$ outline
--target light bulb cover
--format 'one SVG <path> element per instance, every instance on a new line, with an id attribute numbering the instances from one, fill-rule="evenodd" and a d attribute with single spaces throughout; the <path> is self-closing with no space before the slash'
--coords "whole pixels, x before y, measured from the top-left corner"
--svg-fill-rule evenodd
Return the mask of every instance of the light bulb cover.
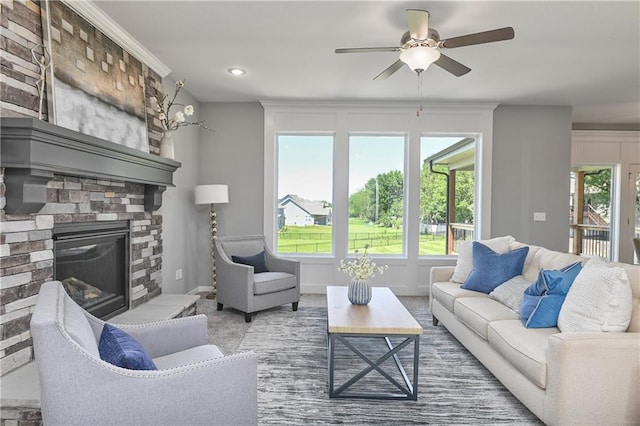
<path id="1" fill-rule="evenodd" d="M 436 48 L 424 46 L 415 46 L 407 49 L 401 52 L 399 59 L 406 64 L 412 71 L 425 70 L 434 62 L 440 58 L 440 51 Z"/>
<path id="2" fill-rule="evenodd" d="M 199 185 L 195 187 L 195 204 L 221 204 L 229 202 L 228 193 L 228 185 L 219 185 L 215 184 L 213 185 Z"/>

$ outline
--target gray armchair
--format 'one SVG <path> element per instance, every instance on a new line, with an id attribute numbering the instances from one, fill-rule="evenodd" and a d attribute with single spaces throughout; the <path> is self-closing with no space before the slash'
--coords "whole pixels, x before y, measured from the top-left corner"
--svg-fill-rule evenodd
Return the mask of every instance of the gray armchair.
<path id="1" fill-rule="evenodd" d="M 206 316 L 201 315 L 137 325 L 116 325 L 140 342 L 158 367 L 157 371 L 124 369 L 101 360 L 98 350 L 98 342 L 104 322 L 89 314 L 72 301 L 58 281 L 42 284 L 31 322 L 35 358 L 39 373 L 43 422 L 47 425 L 168 425 L 257 424 L 257 366 L 255 353 L 247 352 L 226 356 L 215 346 L 208 343 Z"/>
<path id="2" fill-rule="evenodd" d="M 245 321 L 250 322 L 253 314 L 259 311 L 288 303 L 292 303 L 293 312 L 297 310 L 300 297 L 300 265 L 298 261 L 290 260 L 275 256 L 267 247 L 264 236 L 258 235 L 248 236 L 220 237 L 215 240 L 217 283 L 217 309 L 222 311 L 224 304 L 245 313 Z M 260 253 L 265 251 L 266 265 L 269 272 L 254 273 L 254 267 L 232 262 L 232 256 L 249 257 Z"/>

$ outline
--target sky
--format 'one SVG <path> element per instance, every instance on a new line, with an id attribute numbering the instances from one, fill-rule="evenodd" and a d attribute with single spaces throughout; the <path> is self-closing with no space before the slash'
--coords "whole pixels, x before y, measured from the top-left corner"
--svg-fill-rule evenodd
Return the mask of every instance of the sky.
<path id="1" fill-rule="evenodd" d="M 279 199 L 288 194 L 294 194 L 309 200 L 324 200 L 332 202 L 333 156 L 333 135 L 278 135 L 278 193 Z M 363 188 L 367 181 L 379 174 L 395 170 L 404 170 L 404 136 L 365 136 L 351 135 L 350 139 L 349 154 L 349 195 Z M 461 140 L 464 136 L 459 137 L 421 137 L 421 160 Z"/>

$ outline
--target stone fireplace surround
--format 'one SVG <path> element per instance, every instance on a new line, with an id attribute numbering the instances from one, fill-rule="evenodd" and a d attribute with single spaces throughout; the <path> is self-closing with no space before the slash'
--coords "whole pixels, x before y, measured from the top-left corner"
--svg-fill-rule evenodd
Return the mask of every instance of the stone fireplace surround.
<path id="1" fill-rule="evenodd" d="M 89 161 L 82 151 L 83 162 L 73 158 L 73 151 L 85 149 L 81 143 L 57 160 L 45 153 L 52 145 L 61 150 L 60 140 L 52 137 L 55 143 L 41 147 L 36 146 L 44 137 L 29 136 L 31 142 L 10 136 L 6 126 L 15 125 L 44 129 L 54 134 L 59 129 L 65 140 L 84 139 L 83 135 L 33 119 L 4 119 L 2 121 L 2 167 L 0 171 L 0 243 L 1 314 L 4 319 L 0 325 L 0 373 L 3 375 L 33 360 L 32 342 L 29 323 L 40 285 L 53 278 L 53 228 L 56 223 L 78 223 L 108 221 L 128 221 L 130 233 L 130 284 L 129 307 L 134 308 L 161 294 L 162 216 L 155 211 L 160 205 L 165 185 L 172 185 L 172 174 L 180 163 L 141 152 L 137 153 L 113 143 L 89 137 L 88 142 L 108 149 Z M 138 175 L 140 157 L 160 169 L 160 178 L 156 173 Z M 132 154 L 134 170 L 129 178 L 119 163 L 126 154 Z M 16 146 L 31 145 L 29 154 L 17 153 Z M 38 179 L 27 179 L 23 175 L 35 175 Z M 58 172 L 68 169 L 74 176 Z M 109 172 L 100 171 L 100 167 Z"/>
<path id="2" fill-rule="evenodd" d="M 136 251 L 131 258 L 131 306 L 137 307 L 109 320 L 116 323 L 136 323 L 193 314 L 193 296 L 161 294 L 162 216 L 157 211 L 162 198 L 162 191 L 145 182 L 133 182 L 125 177 L 105 176 L 82 177 L 68 170 L 56 170 L 36 185 L 36 202 L 43 205 L 31 212 L 10 212 L 7 197 L 14 193 L 8 189 L 6 171 L 3 163 L 0 167 L 0 366 L 2 402 L 0 409 L 0 425 L 41 425 L 38 378 L 35 367 L 29 323 L 41 284 L 53 278 L 53 226 L 57 223 L 127 220 L 130 227 L 132 249 Z M 2 83 L 1 122 L 10 117 L 39 117 L 36 81 L 39 77 L 39 66 L 30 49 L 43 42 L 40 2 L 36 0 L 0 1 L 1 28 L 0 45 Z M 157 95 L 163 86 L 162 79 L 171 71 L 126 34 L 115 32 L 110 34 L 142 59 L 146 101 L 146 116 L 150 157 L 144 158 L 143 163 L 153 163 L 158 154 L 162 128 L 156 112 L 150 107 L 149 98 Z M 85 16 L 100 18 L 89 2 L 72 3 L 86 12 Z M 48 121 L 46 92 L 42 120 Z M 134 174 L 145 165 L 138 164 L 128 169 Z M 103 16 L 100 21 L 103 28 L 112 29 Z M 3 149 L 0 153 L 3 162 L 8 151 Z M 81 165 L 83 161 L 74 161 L 71 166 Z"/>

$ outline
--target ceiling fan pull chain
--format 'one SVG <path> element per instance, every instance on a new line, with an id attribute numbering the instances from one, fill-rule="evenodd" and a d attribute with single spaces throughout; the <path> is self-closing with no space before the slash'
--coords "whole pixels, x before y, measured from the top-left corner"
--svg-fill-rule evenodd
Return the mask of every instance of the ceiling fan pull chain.
<path id="1" fill-rule="evenodd" d="M 416 71 L 418 75 L 418 92 L 419 98 L 421 101 L 422 97 L 422 71 Z M 423 107 L 422 103 L 421 103 L 416 113 L 416 117 L 420 117 L 422 110 L 423 112 Z"/>

